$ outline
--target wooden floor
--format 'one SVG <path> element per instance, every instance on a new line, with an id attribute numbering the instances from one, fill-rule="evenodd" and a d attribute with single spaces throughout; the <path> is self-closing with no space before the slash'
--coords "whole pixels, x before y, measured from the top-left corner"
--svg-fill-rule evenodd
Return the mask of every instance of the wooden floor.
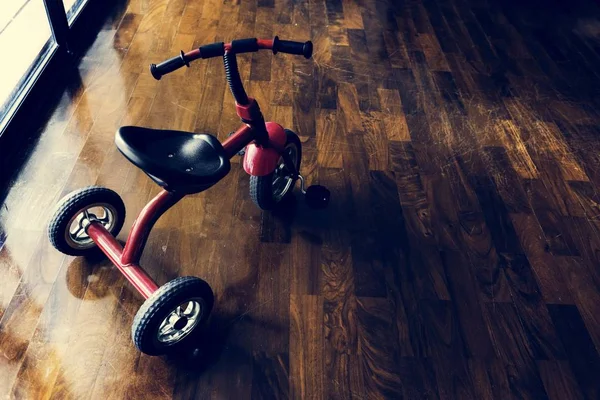
<path id="1" fill-rule="evenodd" d="M 600 53 L 598 7 L 593 1 L 391 0 L 131 0 L 107 23 L 79 66 L 80 84 L 66 91 L 5 197 L 0 214 L 0 396 L 33 399 L 207 398 L 474 399 L 600 399 Z M 264 53 L 239 57 L 248 92 L 257 98 L 267 118 L 281 122 L 301 134 L 304 154 L 302 170 L 309 182 L 325 184 L 333 193 L 329 210 L 310 211 L 298 197 L 285 212 L 262 213 L 249 201 L 248 180 L 236 159 L 230 175 L 208 192 L 186 198 L 157 223 L 141 261 L 160 284 L 179 275 L 198 275 L 210 283 L 218 297 L 201 364 L 139 355 L 130 339 L 130 323 L 142 299 L 106 260 L 65 257 L 52 248 L 44 230 L 50 210 L 61 196 L 85 185 L 100 184 L 120 192 L 128 208 L 127 222 L 119 238 L 124 239 L 137 212 L 160 189 L 119 154 L 112 141 L 117 127 L 127 124 L 213 133 L 222 139 L 238 125 L 220 60 L 201 61 L 158 82 L 151 78 L 147 66 L 195 46 L 221 40 L 274 36 L 315 42 L 314 60 Z"/>

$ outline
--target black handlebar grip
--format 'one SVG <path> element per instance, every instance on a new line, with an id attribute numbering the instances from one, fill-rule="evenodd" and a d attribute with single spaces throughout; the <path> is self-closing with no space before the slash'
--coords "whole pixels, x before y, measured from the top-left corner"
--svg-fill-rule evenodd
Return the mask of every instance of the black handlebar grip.
<path id="1" fill-rule="evenodd" d="M 163 75 L 167 74 L 176 70 L 184 66 L 189 66 L 189 64 L 185 58 L 183 50 L 180 55 L 167 60 L 157 65 L 155 64 L 151 64 L 150 69 L 151 74 L 156 80 L 160 80 Z"/>
<path id="2" fill-rule="evenodd" d="M 305 43 L 300 42 L 281 40 L 276 36 L 273 42 L 273 53 L 275 54 L 279 52 L 298 55 L 303 55 L 307 60 L 312 56 L 313 46 L 311 41 L 303 42 Z"/>
<path id="3" fill-rule="evenodd" d="M 200 50 L 201 58 L 205 59 L 215 57 L 219 57 L 224 55 L 225 51 L 223 42 L 216 42 L 218 43 L 214 43 L 207 45 L 202 46 L 198 49 Z"/>
<path id="4" fill-rule="evenodd" d="M 258 43 L 256 38 L 250 38 L 246 39 L 233 40 L 231 43 L 231 53 L 238 53 L 257 52 L 259 49 Z"/>

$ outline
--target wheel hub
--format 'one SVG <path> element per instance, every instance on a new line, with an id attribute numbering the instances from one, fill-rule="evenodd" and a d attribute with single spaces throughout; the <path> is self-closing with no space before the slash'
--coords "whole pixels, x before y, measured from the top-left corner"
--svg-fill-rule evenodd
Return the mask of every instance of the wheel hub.
<path id="1" fill-rule="evenodd" d="M 103 225 L 108 231 L 112 230 L 117 222 L 117 216 L 115 208 L 111 205 L 106 203 L 94 203 L 80 210 L 72 217 L 67 226 L 65 233 L 65 238 L 67 242 L 72 248 L 81 249 L 85 249 L 96 246 L 87 233 L 87 228 L 91 222 L 97 222 Z"/>
<path id="2" fill-rule="evenodd" d="M 174 325 L 173 324 L 174 329 L 179 330 L 183 329 L 187 324 L 188 323 L 188 319 L 186 317 L 182 317 L 176 321 Z"/>
<path id="3" fill-rule="evenodd" d="M 159 326 L 157 333 L 157 338 L 158 342 L 168 345 L 174 344 L 185 338 L 196 326 L 201 319 L 204 307 L 204 301 L 200 298 L 196 298 L 182 303 L 174 309 L 167 315 Z"/>

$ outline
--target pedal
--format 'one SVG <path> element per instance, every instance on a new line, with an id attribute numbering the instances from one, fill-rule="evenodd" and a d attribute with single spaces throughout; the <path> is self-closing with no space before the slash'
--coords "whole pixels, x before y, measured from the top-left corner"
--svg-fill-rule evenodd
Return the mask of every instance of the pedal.
<path id="1" fill-rule="evenodd" d="M 326 187 L 319 185 L 312 185 L 307 188 L 305 192 L 305 198 L 307 203 L 309 207 L 316 209 L 322 209 L 327 207 L 329 203 L 330 197 L 330 191 Z"/>

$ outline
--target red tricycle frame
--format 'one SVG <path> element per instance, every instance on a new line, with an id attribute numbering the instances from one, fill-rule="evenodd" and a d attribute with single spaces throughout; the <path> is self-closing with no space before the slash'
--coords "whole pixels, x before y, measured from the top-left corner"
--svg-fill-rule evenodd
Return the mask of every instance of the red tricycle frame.
<path id="1" fill-rule="evenodd" d="M 90 237 L 122 273 L 125 277 L 140 293 L 144 298 L 148 298 L 160 286 L 139 266 L 140 258 L 151 230 L 157 220 L 169 209 L 186 195 L 163 189 L 143 208 L 138 217 L 134 222 L 125 244 L 124 248 L 116 239 L 100 222 L 92 221 L 87 228 L 87 233 Z M 221 144 L 230 159 L 255 140 L 257 131 L 249 124 L 244 124 L 232 135 Z M 248 154 L 244 162 L 246 171 L 250 170 L 251 174 L 264 174 L 270 166 L 272 157 L 265 157 L 258 153 L 253 157 Z M 280 147 L 281 135 L 285 135 L 282 126 L 269 121 L 266 126 L 270 138 L 269 142 L 276 147 Z M 251 101 L 252 107 L 259 107 L 255 101 Z M 245 166 L 251 164 L 250 168 Z M 268 150 L 268 148 L 258 150 Z"/>

